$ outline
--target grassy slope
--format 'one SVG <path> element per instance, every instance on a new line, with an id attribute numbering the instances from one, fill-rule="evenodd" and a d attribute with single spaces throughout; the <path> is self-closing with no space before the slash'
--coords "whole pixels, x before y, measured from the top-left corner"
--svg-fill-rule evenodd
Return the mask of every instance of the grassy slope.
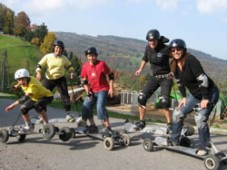
<path id="1" fill-rule="evenodd" d="M 25 67 L 26 68 L 32 73 L 30 74 L 34 74 L 35 68 L 35 66 L 40 59 L 41 55 L 40 51 L 39 53 L 39 48 L 29 43 L 28 42 L 16 37 L 5 35 L 0 35 L 0 50 L 1 56 L 0 61 L 1 61 L 3 57 L 2 57 L 5 50 L 7 51 L 7 56 L 8 64 L 9 68 L 10 78 L 11 79 L 17 69 Z"/>

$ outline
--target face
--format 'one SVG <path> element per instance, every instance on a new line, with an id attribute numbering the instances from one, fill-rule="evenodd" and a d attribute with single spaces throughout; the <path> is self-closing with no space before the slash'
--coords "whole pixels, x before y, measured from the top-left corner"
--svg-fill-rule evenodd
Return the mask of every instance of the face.
<path id="1" fill-rule="evenodd" d="M 62 54 L 63 50 L 60 46 L 55 46 L 54 48 L 54 52 L 55 56 L 58 56 Z"/>
<path id="2" fill-rule="evenodd" d="M 174 47 L 172 48 L 171 49 L 171 56 L 176 60 L 182 59 L 180 58 L 183 56 L 184 52 L 183 48 L 179 47 Z"/>
<path id="3" fill-rule="evenodd" d="M 90 53 L 92 54 L 87 54 L 87 59 L 89 63 L 94 64 L 95 64 L 97 60 L 97 56 L 98 55 L 94 54 Z"/>
<path id="4" fill-rule="evenodd" d="M 27 86 L 28 84 L 28 79 L 25 77 L 21 78 L 18 78 L 17 80 L 18 84 L 22 85 L 23 86 Z"/>
<path id="5" fill-rule="evenodd" d="M 158 40 L 154 39 L 150 39 L 149 38 L 148 43 L 150 47 L 150 48 L 154 49 L 158 44 Z"/>

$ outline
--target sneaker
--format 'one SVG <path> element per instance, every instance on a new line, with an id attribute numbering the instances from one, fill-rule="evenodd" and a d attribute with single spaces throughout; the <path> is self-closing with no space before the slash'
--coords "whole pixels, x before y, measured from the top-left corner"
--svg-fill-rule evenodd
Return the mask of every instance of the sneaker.
<path id="1" fill-rule="evenodd" d="M 115 137 L 119 136 L 119 133 L 115 131 L 110 128 L 105 128 L 103 135 L 103 136 L 108 137 Z"/>
<path id="2" fill-rule="evenodd" d="M 77 127 L 87 127 L 87 125 L 86 121 L 81 118 L 83 117 L 80 117 L 76 119 L 76 123 Z"/>
<path id="3" fill-rule="evenodd" d="M 171 123 L 167 123 L 166 135 L 167 134 L 171 134 L 172 132 L 172 130 Z"/>
<path id="4" fill-rule="evenodd" d="M 88 132 L 89 133 L 98 133 L 98 129 L 97 126 L 93 125 L 89 125 L 91 126 L 87 126 Z"/>
<path id="5" fill-rule="evenodd" d="M 39 120 L 36 122 L 39 124 L 43 124 L 44 122 L 43 118 L 40 116 L 39 115 Z"/>
<path id="6" fill-rule="evenodd" d="M 208 154 L 207 150 L 203 149 L 199 149 L 196 151 L 196 155 L 200 156 L 204 156 Z"/>
<path id="7" fill-rule="evenodd" d="M 69 123 L 75 122 L 75 120 L 74 115 L 70 114 L 67 114 L 66 118 L 67 122 L 71 122 Z"/>
<path id="8" fill-rule="evenodd" d="M 21 131 L 24 132 L 28 132 L 26 133 L 30 132 L 33 132 L 34 128 L 34 125 L 32 124 L 28 124 L 30 125 L 24 125 L 26 126 L 22 127 Z"/>
<path id="9" fill-rule="evenodd" d="M 138 121 L 136 121 L 135 124 L 136 128 L 141 130 L 142 129 L 146 126 L 146 122 L 142 120 Z"/>

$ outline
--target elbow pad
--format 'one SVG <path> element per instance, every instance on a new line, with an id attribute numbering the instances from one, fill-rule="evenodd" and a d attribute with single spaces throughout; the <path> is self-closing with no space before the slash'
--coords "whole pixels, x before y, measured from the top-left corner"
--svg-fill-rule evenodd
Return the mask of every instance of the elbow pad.
<path id="1" fill-rule="evenodd" d="M 29 98 L 30 100 L 29 96 L 25 96 L 27 95 L 24 96 L 18 100 L 19 104 L 22 104 L 25 103 Z"/>
<path id="2" fill-rule="evenodd" d="M 36 72 L 42 69 L 41 65 L 39 64 L 37 64 L 36 68 Z"/>
<path id="3" fill-rule="evenodd" d="M 114 73 L 112 72 L 107 76 L 109 76 L 109 80 L 114 80 L 115 78 Z"/>
<path id="4" fill-rule="evenodd" d="M 86 78 L 85 80 L 81 79 L 81 85 L 87 85 L 88 84 L 88 80 Z"/>
<path id="5" fill-rule="evenodd" d="M 202 87 L 203 87 L 207 88 L 208 86 L 208 78 L 205 74 L 201 74 L 201 75 L 197 77 L 197 81 L 199 82 L 199 86 Z"/>

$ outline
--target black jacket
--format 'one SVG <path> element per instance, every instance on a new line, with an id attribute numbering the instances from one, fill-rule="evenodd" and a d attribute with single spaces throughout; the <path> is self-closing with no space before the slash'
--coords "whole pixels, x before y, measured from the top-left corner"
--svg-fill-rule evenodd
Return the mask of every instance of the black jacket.
<path id="1" fill-rule="evenodd" d="M 209 89 L 213 87 L 214 87 L 215 84 L 214 83 L 205 73 L 199 61 L 192 55 L 187 55 L 185 59 L 185 64 L 182 71 L 181 72 L 177 66 L 177 68 L 175 73 L 174 74 L 177 81 L 177 83 L 179 87 L 179 89 L 183 97 L 186 97 L 186 87 L 194 97 L 200 100 L 203 99 L 209 99 Z M 204 75 L 208 78 L 205 80 L 208 85 L 208 87 L 205 87 L 200 84 L 204 83 L 197 79 L 200 75 Z"/>
<path id="2" fill-rule="evenodd" d="M 163 44 L 159 44 L 155 49 L 150 48 L 150 46 L 148 45 L 146 46 L 144 56 L 142 59 L 143 60 L 146 62 L 150 62 L 152 74 L 155 75 L 164 74 L 168 74 L 170 72 L 169 59 L 170 59 L 169 54 L 169 47 L 167 45 Z"/>

